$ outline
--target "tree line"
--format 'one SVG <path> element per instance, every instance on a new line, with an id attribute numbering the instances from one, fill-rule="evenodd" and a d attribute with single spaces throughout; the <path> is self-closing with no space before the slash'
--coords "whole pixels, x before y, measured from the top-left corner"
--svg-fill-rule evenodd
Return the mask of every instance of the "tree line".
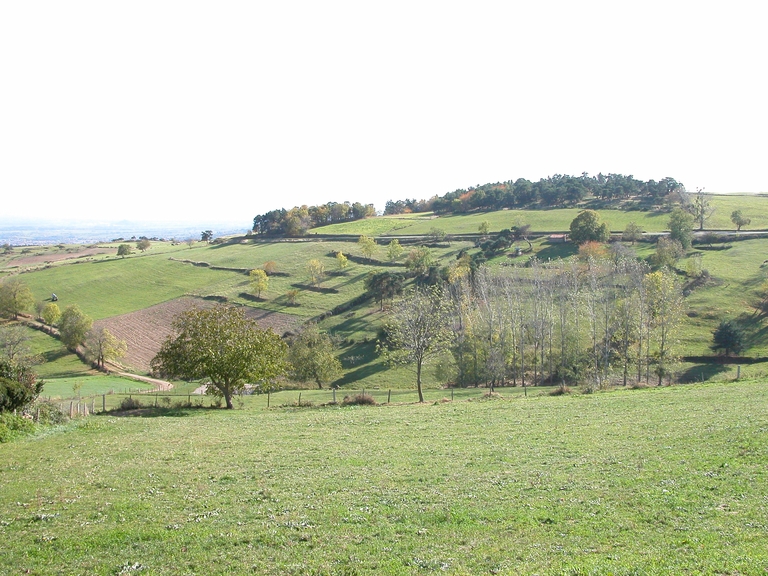
<path id="1" fill-rule="evenodd" d="M 665 268 L 652 272 L 647 263 L 632 258 L 590 259 L 585 264 L 574 259 L 543 262 L 533 258 L 526 267 L 481 267 L 473 272 L 467 267 L 445 285 L 419 288 L 395 304 L 381 339 L 381 345 L 390 360 L 416 364 L 417 388 L 421 388 L 421 365 L 431 355 L 444 357 L 447 349 L 450 353 L 450 362 L 443 366 L 443 378 L 461 386 L 480 385 L 493 386 L 586 383 L 589 387 L 602 388 L 619 376 L 625 385 L 630 382 L 649 382 L 652 375 L 659 384 L 671 374 L 675 363 L 674 344 L 683 309 L 682 291 L 674 273 Z"/>
<path id="2" fill-rule="evenodd" d="M 281 209 L 270 211 L 264 214 L 258 215 L 253 219 L 253 231 L 259 234 L 270 235 L 299 236 L 303 235 L 311 228 L 330 224 L 357 220 L 373 216 L 376 214 L 373 204 L 351 203 L 346 201 L 341 203 L 333 202 L 315 206 L 306 206 L 294 207 L 289 210 Z"/>
<path id="3" fill-rule="evenodd" d="M 660 180 L 641 181 L 630 175 L 614 174 L 591 176 L 584 172 L 580 177 L 558 174 L 532 182 L 523 178 L 501 182 L 490 183 L 453 191 L 441 196 L 434 196 L 428 200 L 391 200 L 386 203 L 384 214 L 395 214 L 433 211 L 438 214 L 459 213 L 475 210 L 490 211 L 539 205 L 545 207 L 561 207 L 574 205 L 590 195 L 604 200 L 616 200 L 634 197 L 655 202 L 661 201 L 671 194 L 684 190 L 684 186 L 673 178 L 667 177 Z"/>

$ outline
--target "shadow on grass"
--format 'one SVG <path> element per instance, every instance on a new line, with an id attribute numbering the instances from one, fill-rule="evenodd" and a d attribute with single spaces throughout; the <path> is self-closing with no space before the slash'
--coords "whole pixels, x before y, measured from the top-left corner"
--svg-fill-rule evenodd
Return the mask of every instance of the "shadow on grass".
<path id="1" fill-rule="evenodd" d="M 725 372 L 729 372 L 730 367 L 724 364 L 715 363 L 711 364 L 699 364 L 691 367 L 681 374 L 678 380 L 683 383 L 698 382 L 705 381 Z"/>
<path id="2" fill-rule="evenodd" d="M 57 349 L 49 350 L 42 353 L 42 357 L 46 363 L 53 362 L 68 355 L 69 351 L 65 348 L 62 347 Z"/>
<path id="3" fill-rule="evenodd" d="M 383 371 L 388 367 L 382 362 L 374 362 L 377 358 L 375 342 L 369 341 L 350 346 L 343 354 L 341 358 L 344 369 L 356 368 L 348 372 L 341 378 L 335 381 L 333 385 L 340 386 L 348 385 Z"/>
<path id="4" fill-rule="evenodd" d="M 127 410 L 119 409 L 109 410 L 105 412 L 99 412 L 93 416 L 99 416 L 137 418 L 178 417 L 187 417 L 203 411 L 220 410 L 224 409 L 219 407 L 197 406 L 167 407 L 160 407 L 148 406 L 146 407 L 140 407 Z"/>
<path id="5" fill-rule="evenodd" d="M 547 260 L 555 260 L 559 258 L 566 258 L 578 254 L 578 247 L 574 244 L 569 242 L 567 243 L 563 243 L 548 245 L 537 253 L 536 256 L 540 261 Z"/>

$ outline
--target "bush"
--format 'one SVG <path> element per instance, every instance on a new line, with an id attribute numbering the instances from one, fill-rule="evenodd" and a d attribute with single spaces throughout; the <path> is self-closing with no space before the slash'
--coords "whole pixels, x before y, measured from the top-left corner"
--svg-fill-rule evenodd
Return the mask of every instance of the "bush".
<path id="1" fill-rule="evenodd" d="M 342 405 L 377 405 L 377 403 L 373 397 L 369 394 L 365 394 L 361 393 L 353 396 L 345 396 L 342 401 Z"/>
<path id="2" fill-rule="evenodd" d="M 128 397 L 123 399 L 120 404 L 119 409 L 122 410 L 132 410 L 142 408 L 141 402 L 137 399 L 133 399 L 132 397 Z"/>
<path id="3" fill-rule="evenodd" d="M 0 413 L 0 443 L 7 442 L 18 436 L 29 434 L 35 431 L 35 424 L 30 418 L 18 416 L 8 413 Z"/>
<path id="4" fill-rule="evenodd" d="M 37 396 L 40 386 L 36 386 L 28 385 L 6 377 L 0 377 L 0 413 L 5 411 L 10 412 L 22 408 L 32 402 Z"/>
<path id="5" fill-rule="evenodd" d="M 39 399 L 28 409 L 31 414 L 39 415 L 38 423 L 42 424 L 51 425 L 63 424 L 69 420 L 68 415 L 61 410 L 58 404 L 54 402 Z"/>

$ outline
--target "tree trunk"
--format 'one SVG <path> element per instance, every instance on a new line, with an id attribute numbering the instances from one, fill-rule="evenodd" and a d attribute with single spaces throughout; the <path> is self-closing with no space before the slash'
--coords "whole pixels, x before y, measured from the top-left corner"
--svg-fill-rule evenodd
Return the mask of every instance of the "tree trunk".
<path id="1" fill-rule="evenodd" d="M 422 365 L 422 361 L 420 358 L 417 362 L 417 387 L 419 399 L 419 402 L 423 404 L 424 400 L 422 389 L 421 373 Z"/>
<path id="2" fill-rule="evenodd" d="M 234 409 L 234 407 L 232 401 L 232 394 L 231 389 L 227 386 L 221 388 L 221 390 L 224 396 L 226 404 L 226 408 L 229 409 Z"/>

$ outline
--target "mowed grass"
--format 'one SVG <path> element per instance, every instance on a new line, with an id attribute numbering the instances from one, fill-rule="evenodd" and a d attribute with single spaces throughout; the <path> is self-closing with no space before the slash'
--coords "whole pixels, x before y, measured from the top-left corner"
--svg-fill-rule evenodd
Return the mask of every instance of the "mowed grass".
<path id="1" fill-rule="evenodd" d="M 46 574 L 220 574 L 243 573 L 266 574 L 763 574 L 768 568 L 768 388 L 761 382 L 741 382 L 724 385 L 700 385 L 571 396 L 357 408 L 214 410 L 186 410 L 161 418 L 97 416 L 44 435 L 0 446 L 0 537 L 4 541 L 0 572 Z"/>

